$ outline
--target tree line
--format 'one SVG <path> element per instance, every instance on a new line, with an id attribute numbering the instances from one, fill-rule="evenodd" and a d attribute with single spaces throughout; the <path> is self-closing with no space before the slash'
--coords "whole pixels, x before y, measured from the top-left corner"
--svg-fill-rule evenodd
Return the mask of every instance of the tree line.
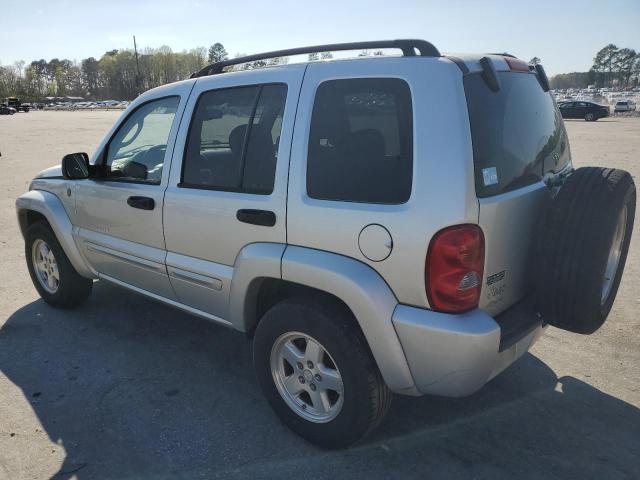
<path id="1" fill-rule="evenodd" d="M 229 59 L 228 52 L 222 44 L 218 42 L 208 48 L 200 47 L 175 53 L 167 46 L 143 49 L 137 56 L 133 50 L 126 49 L 106 51 L 99 59 L 89 57 L 78 62 L 67 59 L 35 60 L 28 64 L 22 60 L 11 65 L 0 66 L 0 99 L 10 96 L 18 96 L 25 100 L 36 101 L 48 97 L 73 96 L 96 100 L 100 99 L 131 100 L 144 91 L 168 83 L 185 79 L 209 63 Z M 628 87 L 640 84 L 640 54 L 630 48 L 619 48 L 613 44 L 609 44 L 596 53 L 592 68 L 587 72 L 575 72 L 557 75 L 551 78 L 551 88 L 578 88 L 590 85 Z M 238 67 L 246 69 L 287 62 L 288 58 L 277 58 L 264 61 L 257 61 Z M 331 58 L 330 52 L 308 54 L 308 60 L 313 61 Z M 383 55 L 382 51 L 362 51 L 358 56 Z M 531 62 L 539 63 L 537 56 Z"/>
<path id="2" fill-rule="evenodd" d="M 170 47 L 148 48 L 138 52 L 137 59 L 134 51 L 128 49 L 107 51 L 98 59 L 92 57 L 86 58 L 78 62 L 67 59 L 35 60 L 28 64 L 23 61 L 16 62 L 12 65 L 0 65 L 0 99 L 10 96 L 17 96 L 25 100 L 37 101 L 47 97 L 61 97 L 68 96 L 95 99 L 131 100 L 144 91 L 168 83 L 185 79 L 209 63 L 229 58 L 222 43 L 215 43 L 208 49 L 200 47 L 180 52 L 173 52 Z"/>
<path id="3" fill-rule="evenodd" d="M 597 52 L 590 70 L 586 72 L 574 72 L 556 75 L 550 79 L 551 88 L 555 89 L 578 88 L 585 88 L 590 85 L 598 87 L 611 87 L 626 88 L 640 85 L 640 54 L 633 49 L 627 48 L 619 48 L 613 44 L 609 44 Z"/>
<path id="4" fill-rule="evenodd" d="M 26 101 L 37 101 L 49 97 L 80 97 L 91 100 L 107 99 L 122 100 L 131 100 L 144 91 L 165 84 L 185 79 L 208 64 L 228 59 L 229 55 L 223 44 L 216 42 L 208 48 L 198 47 L 187 51 L 173 52 L 170 47 L 147 48 L 137 53 L 133 50 L 126 49 L 106 51 L 99 59 L 90 57 L 78 62 L 67 59 L 37 60 L 27 64 L 22 60 L 6 66 L 0 65 L 0 101 L 9 96 L 17 96 Z M 233 68 L 247 69 L 287 63 L 289 58 L 274 58 L 251 62 Z M 332 58 L 331 52 L 324 52 L 320 54 L 309 54 L 309 61 Z M 237 53 L 235 57 L 245 56 L 245 53 Z M 369 55 L 367 51 L 360 55 Z"/>

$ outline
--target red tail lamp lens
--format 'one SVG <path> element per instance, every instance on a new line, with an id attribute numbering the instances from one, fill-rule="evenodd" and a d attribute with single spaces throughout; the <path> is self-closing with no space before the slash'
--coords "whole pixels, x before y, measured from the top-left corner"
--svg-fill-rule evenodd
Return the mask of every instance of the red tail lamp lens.
<path id="1" fill-rule="evenodd" d="M 481 229 L 476 225 L 469 224 L 449 227 L 438 232 L 431 241 L 428 252 L 425 273 L 426 291 L 430 305 L 434 310 L 450 313 L 458 313 L 470 310 L 477 307 L 479 302 L 482 283 L 484 264 L 484 237 Z"/>

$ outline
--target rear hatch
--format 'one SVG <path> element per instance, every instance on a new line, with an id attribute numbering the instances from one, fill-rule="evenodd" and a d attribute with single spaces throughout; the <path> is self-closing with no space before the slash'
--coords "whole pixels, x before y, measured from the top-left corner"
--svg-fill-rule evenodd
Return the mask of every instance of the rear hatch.
<path id="1" fill-rule="evenodd" d="M 479 223 L 485 235 L 485 268 L 479 307 L 495 316 L 522 299 L 528 291 L 532 273 L 531 250 L 540 214 L 551 194 L 543 180 L 571 167 L 570 151 L 562 118 L 550 93 L 543 90 L 534 72 L 510 71 L 497 71 L 499 90 L 492 91 L 480 72 L 466 75 L 464 81 L 473 144 L 475 184 L 479 205 Z"/>

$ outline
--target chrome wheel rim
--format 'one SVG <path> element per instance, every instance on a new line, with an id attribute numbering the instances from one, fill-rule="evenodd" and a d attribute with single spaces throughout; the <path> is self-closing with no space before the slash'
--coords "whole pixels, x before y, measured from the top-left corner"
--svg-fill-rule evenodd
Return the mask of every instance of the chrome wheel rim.
<path id="1" fill-rule="evenodd" d="M 612 289 L 616 276 L 622 254 L 624 240 L 626 230 L 627 208 L 625 204 L 618 218 L 616 228 L 609 251 L 602 287 L 601 296 L 601 305 L 604 305 L 608 299 Z"/>
<path id="2" fill-rule="evenodd" d="M 275 341 L 271 351 L 270 360 L 271 371 L 276 388 L 287 405 L 299 416 L 314 423 L 325 423 L 334 419 L 340 412 L 343 404 L 344 390 L 343 382 L 336 363 L 322 344 L 310 336 L 300 332 L 289 332 L 282 335 Z"/>
<path id="3" fill-rule="evenodd" d="M 589 121 L 593 120 L 594 116 L 592 113 L 589 113 L 586 115 L 586 119 Z"/>
<path id="4" fill-rule="evenodd" d="M 32 246 L 32 262 L 36 277 L 43 289 L 49 293 L 53 294 L 58 290 L 60 282 L 58 266 L 53 252 L 48 244 L 43 239 L 37 239 Z"/>

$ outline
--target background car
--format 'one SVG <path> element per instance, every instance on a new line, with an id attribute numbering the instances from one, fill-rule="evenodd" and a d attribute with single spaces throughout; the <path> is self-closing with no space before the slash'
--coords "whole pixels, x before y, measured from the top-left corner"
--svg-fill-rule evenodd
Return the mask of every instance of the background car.
<path id="1" fill-rule="evenodd" d="M 633 101 L 629 100 L 624 100 L 626 101 L 619 101 L 615 104 L 614 111 L 615 113 L 631 111 L 635 111 L 636 109 L 636 105 Z"/>
<path id="2" fill-rule="evenodd" d="M 590 102 L 582 101 L 569 101 L 558 104 L 562 117 L 568 119 L 578 119 L 582 118 L 586 121 L 595 121 L 601 118 L 607 117 L 610 114 L 609 107 Z"/>
<path id="3" fill-rule="evenodd" d="M 16 109 L 12 107 L 9 107 L 3 104 L 0 104 L 0 115 L 12 115 L 16 113 Z"/>

